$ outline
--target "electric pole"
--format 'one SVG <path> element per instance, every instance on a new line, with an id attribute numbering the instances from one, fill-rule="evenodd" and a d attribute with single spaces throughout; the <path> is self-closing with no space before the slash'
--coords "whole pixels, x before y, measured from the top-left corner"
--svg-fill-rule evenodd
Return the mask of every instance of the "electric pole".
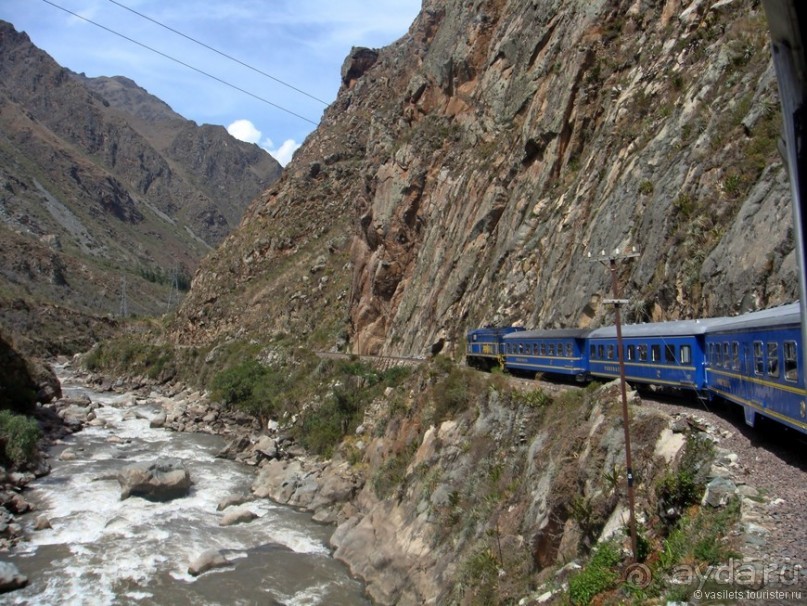
<path id="1" fill-rule="evenodd" d="M 639 257 L 634 246 L 629 252 L 615 249 L 612 255 L 607 255 L 603 249 L 600 257 L 592 258 L 589 252 L 589 258 L 602 263 L 609 269 L 611 277 L 613 298 L 604 300 L 604 304 L 613 304 L 615 311 L 615 321 L 622 410 L 625 447 L 627 492 L 629 508 L 629 529 L 631 541 L 632 559 L 634 563 L 638 561 L 637 535 L 635 517 L 634 479 L 632 462 L 625 371 L 624 349 L 622 339 L 621 312 L 621 306 L 629 302 L 629 299 L 621 299 L 617 271 L 617 261 Z"/>
<path id="2" fill-rule="evenodd" d="M 120 317 L 124 318 L 128 317 L 128 304 L 126 288 L 126 279 L 125 275 L 122 279 L 121 293 L 120 308 Z"/>

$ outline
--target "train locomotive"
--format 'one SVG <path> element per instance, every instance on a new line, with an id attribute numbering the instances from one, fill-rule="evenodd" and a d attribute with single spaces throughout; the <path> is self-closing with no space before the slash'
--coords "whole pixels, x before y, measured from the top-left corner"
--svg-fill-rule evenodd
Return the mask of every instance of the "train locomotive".
<path id="1" fill-rule="evenodd" d="M 621 328 L 625 379 L 635 387 L 653 387 L 690 393 L 704 399 L 721 398 L 743 407 L 746 424 L 753 427 L 759 415 L 770 418 L 802 433 L 807 433 L 807 395 L 805 384 L 799 304 L 795 303 L 739 316 L 625 325 Z M 470 366 L 486 369 L 499 366 L 514 374 L 543 375 L 585 382 L 595 379 L 613 379 L 619 377 L 618 349 L 615 325 L 594 329 L 562 329 L 526 330 L 520 327 L 485 328 L 468 331 L 466 359 Z"/>

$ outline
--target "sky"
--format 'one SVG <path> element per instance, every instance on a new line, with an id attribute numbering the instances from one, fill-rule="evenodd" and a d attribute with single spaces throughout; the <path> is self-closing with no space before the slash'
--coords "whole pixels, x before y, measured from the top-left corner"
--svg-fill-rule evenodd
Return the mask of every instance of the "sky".
<path id="1" fill-rule="evenodd" d="M 175 112 L 197 123 L 223 125 L 236 138 L 261 145 L 284 166 L 321 118 L 324 110 L 335 98 L 339 88 L 341 65 L 353 46 L 381 48 L 404 36 L 420 10 L 421 0 L 137 0 L 0 0 L 0 19 L 8 21 L 63 66 L 88 76 L 125 76 L 170 105 Z"/>

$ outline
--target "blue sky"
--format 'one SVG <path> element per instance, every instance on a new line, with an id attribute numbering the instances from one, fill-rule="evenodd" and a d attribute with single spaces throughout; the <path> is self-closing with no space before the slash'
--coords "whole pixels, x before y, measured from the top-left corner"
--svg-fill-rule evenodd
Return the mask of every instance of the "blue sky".
<path id="1" fill-rule="evenodd" d="M 404 35 L 420 10 L 422 0 L 168 0 L 0 0 L 0 19 L 9 21 L 63 66 L 88 76 L 127 76 L 171 106 L 179 114 L 198 123 L 221 124 L 237 137 L 260 144 L 285 165 L 293 152 L 316 125 L 271 106 L 268 101 L 318 123 L 326 106 L 122 8 L 127 7 L 329 103 L 334 100 L 339 87 L 341 64 L 352 46 L 382 47 Z M 262 98 L 257 99 L 63 11 L 57 5 Z"/>

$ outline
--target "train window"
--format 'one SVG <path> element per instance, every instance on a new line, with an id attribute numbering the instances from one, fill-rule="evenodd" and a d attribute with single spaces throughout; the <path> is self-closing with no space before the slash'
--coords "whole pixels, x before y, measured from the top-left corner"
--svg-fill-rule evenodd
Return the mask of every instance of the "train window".
<path id="1" fill-rule="evenodd" d="M 727 341 L 722 344 L 722 366 L 725 368 L 730 368 L 731 364 L 730 349 L 730 345 Z"/>
<path id="2" fill-rule="evenodd" d="M 739 343 L 735 341 L 731 344 L 732 352 L 732 369 L 736 371 L 740 368 Z"/>
<path id="3" fill-rule="evenodd" d="M 784 375 L 786 380 L 794 382 L 798 380 L 797 346 L 795 341 L 785 341 L 783 345 L 784 353 Z"/>
<path id="4" fill-rule="evenodd" d="M 674 345 L 665 345 L 664 349 L 665 351 L 665 362 L 668 363 L 673 364 L 676 362 L 675 347 Z"/>
<path id="5" fill-rule="evenodd" d="M 639 361 L 647 361 L 648 358 L 648 354 L 647 345 L 643 344 L 639 344 L 641 345 L 638 345 L 638 351 Z"/>
<path id="6" fill-rule="evenodd" d="M 519 343 L 518 346 L 518 352 L 519 354 L 523 354 L 524 352 L 524 345 L 523 343 Z"/>
<path id="7" fill-rule="evenodd" d="M 756 341 L 753 343 L 754 353 L 754 370 L 755 374 L 760 375 L 764 374 L 764 360 L 763 345 L 761 341 Z"/>
<path id="8" fill-rule="evenodd" d="M 772 377 L 779 377 L 779 363 L 778 342 L 767 342 L 768 375 Z"/>
<path id="9" fill-rule="evenodd" d="M 607 356 L 608 360 L 614 360 L 615 358 L 615 350 L 614 345 L 608 345 L 607 352 Z"/>
<path id="10" fill-rule="evenodd" d="M 547 346 L 547 355 L 551 357 L 553 357 L 555 354 L 554 344 L 550 342 Z"/>
<path id="11" fill-rule="evenodd" d="M 680 348 L 680 363 L 683 365 L 689 365 L 691 362 L 691 345 L 682 345 Z"/>
<path id="12" fill-rule="evenodd" d="M 710 365 L 714 366 L 715 364 L 715 359 L 714 344 L 710 343 L 709 345 L 708 343 L 708 358 L 707 358 Z"/>
<path id="13" fill-rule="evenodd" d="M 633 345 L 630 345 L 626 346 L 625 356 L 627 361 L 631 361 L 635 360 L 635 346 Z"/>
<path id="14" fill-rule="evenodd" d="M 602 345 L 598 345 L 597 350 L 597 356 L 600 360 L 605 358 L 604 353 L 604 346 Z"/>
<path id="15" fill-rule="evenodd" d="M 661 358 L 661 351 L 660 346 L 656 344 L 657 345 L 651 345 L 651 361 L 655 362 L 659 362 Z"/>
<path id="16" fill-rule="evenodd" d="M 566 356 L 568 357 L 572 357 L 573 355 L 573 348 L 571 343 L 567 343 L 566 346 Z"/>
<path id="17" fill-rule="evenodd" d="M 592 344 L 591 346 L 590 344 L 590 358 L 596 358 L 596 346 Z"/>

